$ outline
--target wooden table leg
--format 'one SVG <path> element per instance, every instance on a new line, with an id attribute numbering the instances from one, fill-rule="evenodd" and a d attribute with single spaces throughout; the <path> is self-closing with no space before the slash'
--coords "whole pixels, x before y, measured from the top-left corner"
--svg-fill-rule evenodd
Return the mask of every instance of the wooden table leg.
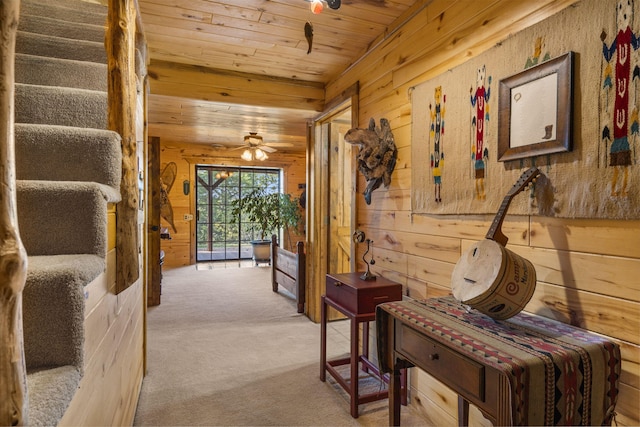
<path id="1" fill-rule="evenodd" d="M 355 318 L 350 319 L 351 325 L 351 342 L 350 369 L 351 373 L 350 377 L 351 379 L 350 388 L 351 414 L 353 418 L 358 418 L 359 414 L 358 415 L 359 379 L 359 324 Z"/>
<path id="2" fill-rule="evenodd" d="M 401 369 L 394 366 L 390 373 L 389 382 L 389 426 L 400 426 L 401 397 Z"/>
<path id="3" fill-rule="evenodd" d="M 321 334 L 320 367 L 320 380 L 325 382 L 326 378 L 326 355 L 327 347 L 326 343 L 327 325 L 327 306 L 324 294 L 321 298 Z"/>
<path id="4" fill-rule="evenodd" d="M 363 327 L 362 348 L 362 355 L 367 359 L 369 359 L 369 322 L 367 321 L 362 323 Z M 363 364 L 363 371 L 367 373 L 369 372 L 369 370 L 366 364 Z"/>
<path id="5" fill-rule="evenodd" d="M 458 395 L 458 426 L 468 426 L 469 422 L 469 404 L 467 400 L 462 397 L 463 396 Z"/>

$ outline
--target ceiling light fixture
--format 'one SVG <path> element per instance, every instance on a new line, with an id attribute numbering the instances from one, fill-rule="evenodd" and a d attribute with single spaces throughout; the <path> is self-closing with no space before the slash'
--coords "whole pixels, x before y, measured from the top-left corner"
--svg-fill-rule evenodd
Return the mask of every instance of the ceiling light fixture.
<path id="1" fill-rule="evenodd" d="M 259 148 L 255 147 L 250 147 L 245 149 L 241 156 L 242 159 L 246 161 L 251 161 L 256 160 L 263 161 L 269 158 L 266 152 Z"/>

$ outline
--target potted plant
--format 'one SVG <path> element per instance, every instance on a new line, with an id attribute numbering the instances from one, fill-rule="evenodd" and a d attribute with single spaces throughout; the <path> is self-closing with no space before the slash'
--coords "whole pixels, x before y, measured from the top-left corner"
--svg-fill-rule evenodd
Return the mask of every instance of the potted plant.
<path id="1" fill-rule="evenodd" d="M 255 262 L 270 262 L 271 250 L 269 236 L 282 228 L 288 233 L 289 228 L 298 226 L 301 216 L 298 200 L 293 198 L 289 194 L 275 193 L 269 193 L 263 188 L 258 188 L 243 197 L 231 202 L 231 223 L 236 223 L 241 218 L 243 222 L 254 223 L 261 239 L 251 241 L 253 252 L 253 258 Z"/>

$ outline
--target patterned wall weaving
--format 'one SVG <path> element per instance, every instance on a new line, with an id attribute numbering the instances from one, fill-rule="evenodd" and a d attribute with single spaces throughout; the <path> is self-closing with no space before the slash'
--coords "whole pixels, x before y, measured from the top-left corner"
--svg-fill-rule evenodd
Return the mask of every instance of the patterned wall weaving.
<path id="1" fill-rule="evenodd" d="M 544 175 L 527 196 L 514 199 L 509 214 L 535 214 L 568 218 L 640 219 L 640 143 L 638 110 L 640 106 L 640 0 L 612 0 L 583 0 L 542 22 L 512 36 L 486 52 L 443 74 L 409 89 L 412 107 L 412 210 L 419 214 L 487 214 L 496 212 L 506 192 L 524 169 L 536 165 Z M 498 161 L 498 91 L 500 81 L 562 55 L 573 52 L 572 151 L 528 156 L 516 160 Z M 541 140 L 549 138 L 554 128 L 541 126 L 532 137 Z M 527 123 L 527 117 L 518 117 L 523 123 Z"/>

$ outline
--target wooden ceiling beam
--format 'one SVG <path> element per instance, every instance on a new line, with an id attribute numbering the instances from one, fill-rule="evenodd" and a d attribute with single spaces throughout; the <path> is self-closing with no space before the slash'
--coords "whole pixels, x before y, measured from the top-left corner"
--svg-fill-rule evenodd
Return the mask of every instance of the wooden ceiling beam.
<path id="1" fill-rule="evenodd" d="M 322 111 L 324 107 L 324 85 L 320 83 L 290 79 L 277 78 L 254 74 L 243 73 L 161 61 L 151 61 L 148 70 L 151 94 L 173 96 L 208 101 L 238 104 L 317 111 Z"/>

